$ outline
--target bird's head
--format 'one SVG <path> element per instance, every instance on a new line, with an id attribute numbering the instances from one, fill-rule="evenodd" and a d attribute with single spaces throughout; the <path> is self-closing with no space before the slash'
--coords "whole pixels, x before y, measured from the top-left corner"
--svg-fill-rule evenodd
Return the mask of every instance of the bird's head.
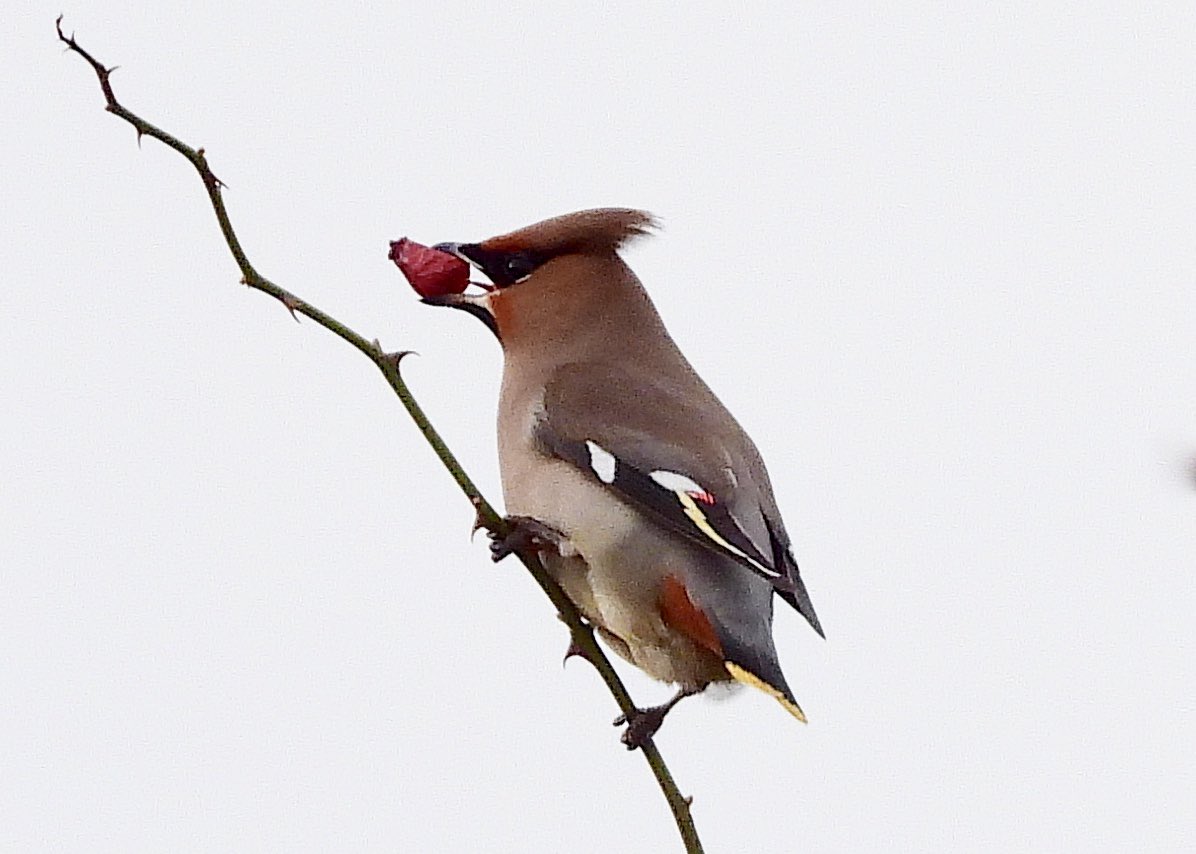
<path id="1" fill-rule="evenodd" d="M 481 319 L 505 345 L 526 330 L 543 328 L 548 317 L 568 320 L 571 306 L 592 299 L 603 286 L 632 275 L 620 259 L 616 251 L 629 240 L 647 234 L 657 223 L 647 212 L 620 208 L 602 208 L 570 213 L 475 243 L 442 243 L 433 248 L 458 256 L 487 276 L 495 287 L 483 294 L 450 294 L 427 297 L 422 302 L 462 309 Z"/>

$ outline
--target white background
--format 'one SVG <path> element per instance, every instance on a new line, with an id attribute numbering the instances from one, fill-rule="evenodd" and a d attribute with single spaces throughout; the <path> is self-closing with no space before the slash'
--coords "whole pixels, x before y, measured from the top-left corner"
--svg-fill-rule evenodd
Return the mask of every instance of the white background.
<path id="1" fill-rule="evenodd" d="M 463 314 L 421 307 L 386 257 L 389 239 L 476 240 L 580 207 L 634 205 L 661 215 L 665 231 L 628 252 L 678 341 L 763 449 L 828 641 L 782 609 L 775 630 L 784 668 L 811 722 L 802 728 L 759 693 L 683 702 L 658 736 L 711 852 L 902 850 L 1166 850 L 1193 844 L 1196 779 L 1196 471 L 1196 22 L 1185 4 L 968 4 L 743 4 L 681 14 L 675 4 L 384 4 L 335 12 L 283 2 L 241 10 L 117 3 L 26 6 L 5 16 L 0 235 L 0 847 L 8 850 L 679 851 L 672 820 L 642 759 L 618 745 L 614 704 L 584 661 L 559 667 L 567 635 L 519 565 L 490 566 L 482 538 L 469 542 L 471 511 L 369 362 L 330 335 L 241 286 L 195 175 L 181 158 L 106 114 L 91 69 L 54 43 L 55 14 L 106 64 L 125 105 L 209 153 L 245 245 L 262 272 L 390 348 L 421 352 L 403 366 L 415 392 L 487 493 L 499 500 L 492 425 L 500 355 L 487 330 Z M 670 690 L 629 671 L 634 696 L 655 703 Z"/>

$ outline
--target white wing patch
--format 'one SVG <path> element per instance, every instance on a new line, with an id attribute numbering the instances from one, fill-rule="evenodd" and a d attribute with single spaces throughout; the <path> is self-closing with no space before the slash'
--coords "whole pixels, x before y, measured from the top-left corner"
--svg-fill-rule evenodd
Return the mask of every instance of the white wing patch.
<path id="1" fill-rule="evenodd" d="M 674 492 L 680 492 L 706 494 L 706 490 L 690 478 L 682 474 L 665 470 L 657 470 L 650 473 L 651 479 L 664 488 Z"/>
<path id="2" fill-rule="evenodd" d="M 614 483 L 617 462 L 615 457 L 595 442 L 586 439 L 585 443 L 590 454 L 590 466 L 599 479 L 606 484 Z"/>
<path id="3" fill-rule="evenodd" d="M 552 453 L 582 469 L 588 468 L 600 481 L 633 503 L 661 516 L 664 523 L 688 537 L 700 532 L 699 541 L 705 539 L 784 592 L 793 590 L 792 584 L 782 572 L 770 565 L 723 504 L 701 484 L 685 474 L 664 469 L 645 472 L 632 465 L 621 465 L 615 455 L 592 439 L 572 442 L 555 437 L 547 429 L 543 435 Z"/>

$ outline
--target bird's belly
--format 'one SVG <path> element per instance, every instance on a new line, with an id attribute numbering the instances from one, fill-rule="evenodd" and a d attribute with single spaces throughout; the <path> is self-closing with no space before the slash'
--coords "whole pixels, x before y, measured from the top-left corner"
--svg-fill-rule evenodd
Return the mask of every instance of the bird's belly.
<path id="1" fill-rule="evenodd" d="M 548 555 L 546 565 L 585 617 L 597 626 L 613 649 L 655 679 L 698 689 L 713 681 L 725 681 L 730 678 L 721 660 L 663 622 L 660 608 L 662 584 L 666 576 L 687 577 L 687 567 L 681 565 L 690 549 L 677 547 L 668 533 L 640 519 L 629 507 L 567 463 L 542 459 L 534 472 L 527 472 L 514 484 L 504 469 L 504 489 L 511 514 L 530 516 L 560 531 L 568 541 L 564 555 Z M 571 499 L 566 506 L 556 499 L 563 494 Z"/>

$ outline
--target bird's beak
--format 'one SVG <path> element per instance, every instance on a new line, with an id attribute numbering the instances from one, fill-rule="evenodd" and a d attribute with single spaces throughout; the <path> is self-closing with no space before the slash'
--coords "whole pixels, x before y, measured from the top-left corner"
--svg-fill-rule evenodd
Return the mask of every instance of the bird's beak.
<path id="1" fill-rule="evenodd" d="M 437 244 L 432 247 L 435 250 L 447 253 L 454 256 L 476 268 L 478 267 L 477 263 L 462 250 L 468 248 L 468 245 L 455 242 L 446 242 Z"/>
<path id="2" fill-rule="evenodd" d="M 460 309 L 476 317 L 484 323 L 496 337 L 500 337 L 496 320 L 489 304 L 489 292 L 481 294 L 448 294 L 426 297 L 421 300 L 425 305 L 444 306 Z M 474 245 L 452 242 L 445 242 L 434 245 L 433 249 L 450 254 L 464 261 L 475 268 L 480 269 L 478 263 L 466 253 Z"/>
<path id="3" fill-rule="evenodd" d="M 489 293 L 475 294 L 462 294 L 448 294 L 431 296 L 422 298 L 421 302 L 428 305 L 449 307 L 462 310 L 476 317 L 484 323 L 496 337 L 500 337 L 496 320 L 489 306 Z M 447 244 L 441 244 L 435 248 L 441 248 Z"/>
<path id="4" fill-rule="evenodd" d="M 436 306 L 445 306 L 464 309 L 467 304 L 471 304 L 476 295 L 450 293 L 450 294 L 435 295 L 422 297 L 420 301 L 424 304 Z"/>

